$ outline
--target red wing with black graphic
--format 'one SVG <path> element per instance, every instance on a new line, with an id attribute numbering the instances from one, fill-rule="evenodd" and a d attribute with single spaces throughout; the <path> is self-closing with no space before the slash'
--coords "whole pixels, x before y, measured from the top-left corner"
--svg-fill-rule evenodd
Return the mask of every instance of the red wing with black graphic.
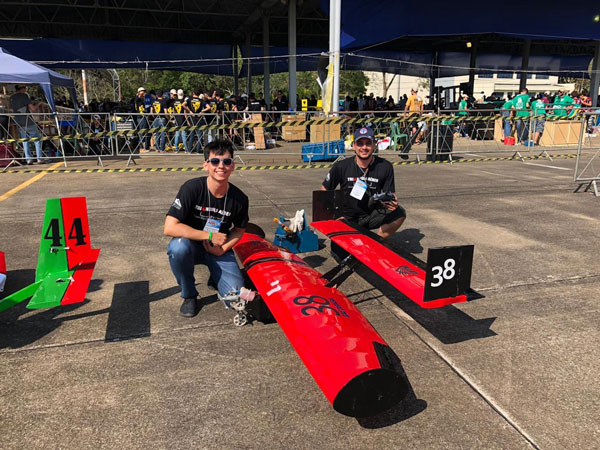
<path id="1" fill-rule="evenodd" d="M 394 287 L 411 300 L 423 308 L 436 308 L 467 301 L 467 292 L 470 288 L 470 281 L 474 247 L 472 245 L 434 248 L 429 249 L 426 268 L 399 254 L 383 244 L 372 233 L 360 231 L 344 220 L 325 220 L 310 223 L 314 228 L 331 239 L 333 251 L 335 244 L 344 251 L 337 255 L 342 258 L 348 254 L 352 255 L 367 267 Z"/>
<path id="2" fill-rule="evenodd" d="M 346 415 L 356 417 L 370 416 L 388 408 L 405 396 L 408 391 L 407 383 L 394 368 L 394 353 L 354 304 L 336 288 L 328 287 L 325 279 L 299 257 L 276 246 L 251 233 L 245 233 L 240 241 L 233 249 L 242 262 L 248 275 L 297 353 L 335 410 Z"/>
<path id="3" fill-rule="evenodd" d="M 87 291 L 100 250 L 91 247 L 86 201 L 85 197 L 72 197 L 74 198 L 51 199 L 47 200 L 35 279 L 34 283 L 7 297 L 0 301 L 0 312 L 18 303 L 31 297 L 26 308 L 33 309 L 45 308 L 83 302 Z"/>

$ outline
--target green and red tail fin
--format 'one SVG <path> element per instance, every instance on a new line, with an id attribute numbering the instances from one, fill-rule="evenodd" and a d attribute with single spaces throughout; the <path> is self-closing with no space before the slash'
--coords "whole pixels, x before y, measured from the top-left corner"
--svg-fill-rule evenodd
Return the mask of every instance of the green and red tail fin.
<path id="1" fill-rule="evenodd" d="M 85 197 L 72 197 L 74 198 L 51 199 L 47 200 L 40 245 L 38 261 L 34 283 L 0 301 L 0 312 L 27 298 L 32 297 L 26 308 L 33 309 L 45 308 L 81 302 L 84 300 L 100 250 L 91 247 L 86 201 Z"/>
<path id="2" fill-rule="evenodd" d="M 36 271 L 36 282 L 42 281 L 42 285 L 32 298 L 27 307 L 33 309 L 70 304 L 84 301 L 86 294 L 100 250 L 91 248 L 90 236 L 86 202 L 85 197 L 72 197 L 74 198 L 49 199 L 46 206 L 39 253 L 38 264 Z"/>

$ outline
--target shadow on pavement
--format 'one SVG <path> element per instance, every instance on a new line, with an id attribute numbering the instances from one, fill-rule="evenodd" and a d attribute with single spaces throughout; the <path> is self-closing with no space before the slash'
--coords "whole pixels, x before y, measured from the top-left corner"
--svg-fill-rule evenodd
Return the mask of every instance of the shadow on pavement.
<path id="1" fill-rule="evenodd" d="M 395 304 L 408 314 L 417 322 L 440 341 L 445 344 L 451 344 L 458 343 L 473 339 L 478 339 L 496 336 L 495 332 L 490 329 L 491 324 L 495 321 L 495 317 L 480 319 L 474 319 L 453 305 L 435 309 L 423 309 L 409 299 L 364 266 L 358 266 L 355 272 L 380 291 Z"/>

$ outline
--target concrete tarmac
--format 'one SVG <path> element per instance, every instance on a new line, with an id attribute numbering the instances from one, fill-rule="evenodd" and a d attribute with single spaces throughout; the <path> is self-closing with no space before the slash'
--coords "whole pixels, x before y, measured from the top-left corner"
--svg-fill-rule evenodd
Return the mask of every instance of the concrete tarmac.
<path id="1" fill-rule="evenodd" d="M 6 295 L 33 281 L 46 198 L 87 196 L 92 246 L 102 249 L 85 303 L 46 310 L 27 310 L 22 303 L 0 314 L 0 447 L 4 449 L 38 448 L 93 449 L 278 449 L 301 448 L 346 449 L 382 448 L 387 449 L 600 449 L 600 391 L 598 387 L 600 272 L 598 268 L 600 201 L 589 192 L 574 193 L 574 158 L 552 160 L 479 162 L 475 163 L 395 166 L 396 189 L 409 218 L 391 242 L 425 260 L 430 247 L 464 244 L 476 245 L 471 287 L 486 297 L 436 310 L 421 309 L 361 271 L 352 275 L 340 288 L 359 308 L 397 354 L 412 389 L 407 398 L 389 411 L 367 419 L 344 417 L 333 410 L 276 323 L 233 326 L 232 316 L 205 285 L 208 272 L 203 266 L 196 269 L 203 309 L 191 320 L 178 316 L 181 299 L 166 256 L 167 237 L 161 235 L 165 214 L 181 184 L 199 172 L 113 173 L 49 173 L 0 202 L 1 248 L 6 254 L 8 277 Z M 311 217 L 311 190 L 318 189 L 328 169 L 236 171 L 230 179 L 250 197 L 250 219 L 273 237 L 272 217 L 292 215 L 303 207 Z M 300 256 L 323 273 L 334 266 L 326 239 L 321 250 Z M 33 173 L 0 174 L 0 196 L 34 177 Z M 95 168 L 93 161 L 75 163 L 75 167 Z"/>

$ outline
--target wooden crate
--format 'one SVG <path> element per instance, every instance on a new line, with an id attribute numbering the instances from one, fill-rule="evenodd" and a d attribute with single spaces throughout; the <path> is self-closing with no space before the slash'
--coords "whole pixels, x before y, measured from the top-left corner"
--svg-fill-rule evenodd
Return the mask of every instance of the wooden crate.
<path id="1" fill-rule="evenodd" d="M 540 142 L 540 146 L 558 146 L 575 145 L 578 143 L 582 125 L 581 121 L 569 120 L 550 121 L 546 120 L 544 130 Z"/>
<path id="2" fill-rule="evenodd" d="M 314 124 L 310 126 L 310 143 L 332 141 L 341 139 L 341 124 Z"/>
<path id="3" fill-rule="evenodd" d="M 282 126 L 282 139 L 286 141 L 306 141 L 306 125 L 298 125 L 296 126 Z"/>

